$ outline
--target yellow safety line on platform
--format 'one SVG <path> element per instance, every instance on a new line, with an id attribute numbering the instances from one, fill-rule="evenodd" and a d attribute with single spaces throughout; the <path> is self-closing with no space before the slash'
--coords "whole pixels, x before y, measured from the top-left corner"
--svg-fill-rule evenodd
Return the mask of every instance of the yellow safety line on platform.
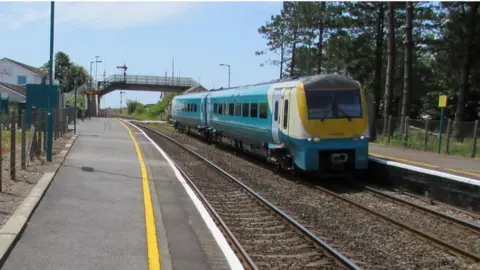
<path id="1" fill-rule="evenodd" d="M 455 172 L 460 173 L 473 176 L 478 177 L 480 178 L 480 174 L 476 173 L 469 172 L 461 170 L 451 169 L 446 169 L 453 172 Z"/>
<path id="2" fill-rule="evenodd" d="M 434 165 L 426 163 L 418 162 L 404 159 L 388 156 L 378 154 L 374 153 L 369 153 L 371 156 L 380 158 L 385 159 L 389 159 L 401 162 L 407 163 L 416 164 L 428 167 L 440 169 L 441 167 Z M 480 174 L 469 172 L 461 170 L 452 169 L 448 168 L 444 168 L 444 169 L 449 171 L 467 175 L 478 177 L 480 177 Z"/>
<path id="3" fill-rule="evenodd" d="M 161 270 L 160 261 L 160 257 L 157 240 L 155 223 L 153 210 L 150 191 L 148 180 L 148 176 L 146 168 L 140 148 L 130 128 L 126 124 L 119 120 L 115 119 L 126 128 L 134 144 L 136 151 L 138 160 L 140 164 L 142 180 L 143 192 L 145 211 L 146 234 L 147 240 L 147 246 L 148 260 L 149 270 Z"/>
<path id="4" fill-rule="evenodd" d="M 428 167 L 435 168 L 440 168 L 437 166 L 425 163 L 408 160 L 399 158 L 382 155 L 374 153 L 369 153 L 371 156 L 385 159 L 389 159 L 393 160 L 407 163 L 416 164 Z"/>

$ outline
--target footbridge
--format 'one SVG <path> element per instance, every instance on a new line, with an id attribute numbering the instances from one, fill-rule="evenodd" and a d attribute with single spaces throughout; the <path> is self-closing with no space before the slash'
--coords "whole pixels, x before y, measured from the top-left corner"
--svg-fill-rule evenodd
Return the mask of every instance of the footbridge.
<path id="1" fill-rule="evenodd" d="M 88 110 L 94 115 L 98 115 L 101 97 L 116 90 L 148 91 L 185 93 L 192 92 L 200 92 L 207 91 L 199 83 L 191 78 L 185 77 L 150 76 L 138 75 L 113 75 L 98 83 L 98 90 L 87 90 L 86 92 L 88 100 L 89 108 Z"/>

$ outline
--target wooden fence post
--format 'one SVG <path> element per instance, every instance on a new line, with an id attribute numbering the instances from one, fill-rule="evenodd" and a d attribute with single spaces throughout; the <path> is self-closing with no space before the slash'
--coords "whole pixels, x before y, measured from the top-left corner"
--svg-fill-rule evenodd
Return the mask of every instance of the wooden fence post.
<path id="1" fill-rule="evenodd" d="M 26 168 L 26 136 L 25 117 L 25 111 L 24 111 L 20 114 L 21 116 L 21 132 L 22 130 L 21 137 L 21 167 L 24 171 Z"/>
<path id="2" fill-rule="evenodd" d="M 11 180 L 15 180 L 16 176 L 16 133 L 15 114 L 16 110 L 14 109 L 11 113 L 11 139 L 10 146 L 11 144 L 10 151 L 10 176 Z"/>
<path id="3" fill-rule="evenodd" d="M 428 133 L 429 119 L 426 119 L 425 124 L 424 142 L 424 151 L 427 151 L 428 137 Z"/>
<path id="4" fill-rule="evenodd" d="M 473 141 L 471 157 L 474 158 L 476 155 L 476 145 L 478 133 L 478 126 L 479 120 L 476 120 L 474 126 Z"/>
<path id="5" fill-rule="evenodd" d="M 450 141 L 451 133 L 451 119 L 449 118 L 447 123 L 446 138 L 446 142 L 445 153 L 448 154 L 449 154 Z"/>

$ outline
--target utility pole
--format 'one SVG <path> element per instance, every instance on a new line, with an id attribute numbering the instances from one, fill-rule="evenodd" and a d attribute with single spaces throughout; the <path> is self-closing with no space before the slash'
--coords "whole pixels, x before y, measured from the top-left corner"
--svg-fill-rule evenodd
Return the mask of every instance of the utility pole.
<path id="1" fill-rule="evenodd" d="M 230 88 L 230 73 L 231 75 L 230 70 L 230 65 L 228 64 L 219 64 L 219 66 L 227 66 L 228 68 L 228 88 Z"/>

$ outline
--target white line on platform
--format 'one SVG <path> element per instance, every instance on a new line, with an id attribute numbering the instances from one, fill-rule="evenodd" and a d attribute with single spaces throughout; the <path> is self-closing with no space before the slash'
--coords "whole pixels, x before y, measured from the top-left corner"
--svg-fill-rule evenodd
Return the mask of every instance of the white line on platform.
<path id="1" fill-rule="evenodd" d="M 393 161 L 386 160 L 374 157 L 369 157 L 371 160 L 376 162 L 390 166 L 392 166 L 402 168 L 434 176 L 446 178 L 451 180 L 465 183 L 477 186 L 480 186 L 480 181 L 470 178 L 451 174 L 434 170 L 419 167 Z"/>
<path id="2" fill-rule="evenodd" d="M 238 258 L 235 254 L 225 238 L 218 228 L 206 209 L 199 199 L 178 170 L 175 166 L 173 162 L 163 150 L 142 130 L 136 126 L 127 121 L 124 121 L 139 130 L 141 134 L 147 138 L 155 147 L 162 155 L 166 160 L 173 170 L 178 180 L 184 188 L 199 212 L 216 241 L 226 258 L 230 266 L 230 269 L 244 269 Z M 122 121 L 124 119 L 119 119 Z"/>

